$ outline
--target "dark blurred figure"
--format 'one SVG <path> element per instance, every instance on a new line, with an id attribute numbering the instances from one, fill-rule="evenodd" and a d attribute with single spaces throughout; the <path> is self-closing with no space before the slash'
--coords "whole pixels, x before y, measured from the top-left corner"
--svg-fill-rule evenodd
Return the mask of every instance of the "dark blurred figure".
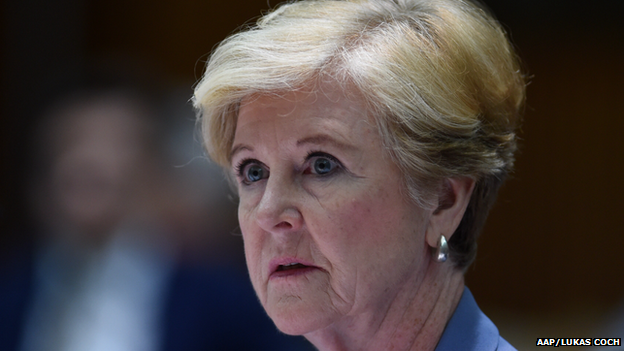
<path id="1" fill-rule="evenodd" d="M 107 88 L 81 91 L 59 101 L 48 110 L 38 128 L 29 195 L 40 229 L 34 247 L 13 252 L 0 269 L 0 351 L 45 351 L 272 350 L 291 350 L 306 346 L 302 340 L 280 334 L 261 309 L 245 274 L 229 262 L 214 260 L 180 260 L 176 229 L 185 230 L 179 225 L 180 209 L 190 208 L 184 194 L 180 194 L 163 146 L 164 130 L 156 121 L 157 111 L 150 102 L 131 90 Z M 205 233 L 206 237 L 228 233 Z M 207 212 L 205 218 L 216 218 Z"/>

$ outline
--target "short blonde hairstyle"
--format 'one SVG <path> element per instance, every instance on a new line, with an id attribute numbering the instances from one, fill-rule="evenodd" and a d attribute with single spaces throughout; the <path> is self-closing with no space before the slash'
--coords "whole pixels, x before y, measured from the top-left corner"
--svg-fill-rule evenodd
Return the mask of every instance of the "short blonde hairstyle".
<path id="1" fill-rule="evenodd" d="M 453 177 L 471 177 L 477 182 L 465 215 L 450 241 L 451 258 L 459 269 L 467 267 L 474 259 L 477 238 L 500 186 L 513 166 L 517 129 L 525 94 L 525 82 L 517 59 L 504 31 L 496 20 L 482 8 L 468 0 L 305 0 L 283 5 L 259 19 L 257 24 L 227 38 L 214 50 L 202 79 L 195 88 L 194 103 L 200 115 L 207 151 L 213 160 L 224 167 L 230 167 L 230 153 L 236 128 L 238 107 L 242 99 L 253 94 L 267 94 L 298 89 L 315 80 L 330 78 L 338 84 L 356 88 L 365 98 L 371 115 L 375 117 L 385 147 L 403 173 L 409 197 L 422 206 L 432 206 L 431 200 L 439 191 L 443 179 Z"/>

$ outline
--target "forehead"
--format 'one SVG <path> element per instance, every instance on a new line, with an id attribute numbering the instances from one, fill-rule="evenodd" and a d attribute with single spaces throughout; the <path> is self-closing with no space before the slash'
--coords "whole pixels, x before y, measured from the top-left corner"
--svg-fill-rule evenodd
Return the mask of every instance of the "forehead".
<path id="1" fill-rule="evenodd" d="M 343 91 L 331 85 L 327 85 L 314 88 L 306 88 L 279 94 L 261 94 L 250 96 L 243 100 L 240 105 L 236 130 L 234 140 L 234 144 L 256 137 L 261 137 L 271 129 L 275 132 L 281 132 L 285 129 L 292 133 L 319 132 L 338 133 L 337 137 L 348 138 L 352 132 L 362 131 L 362 128 L 370 129 L 371 119 L 367 110 L 365 101 L 360 94 L 349 90 Z"/>

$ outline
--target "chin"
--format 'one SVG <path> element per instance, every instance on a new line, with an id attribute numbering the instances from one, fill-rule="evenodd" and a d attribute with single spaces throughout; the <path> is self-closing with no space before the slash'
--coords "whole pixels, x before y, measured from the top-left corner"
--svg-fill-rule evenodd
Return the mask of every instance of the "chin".
<path id="1" fill-rule="evenodd" d="M 298 296 L 281 297 L 276 303 L 269 302 L 265 308 L 269 316 L 273 321 L 278 329 L 282 332 L 289 335 L 303 335 L 326 327 L 334 322 L 338 316 L 336 312 L 330 309 L 325 305 L 321 305 L 307 302 Z"/>

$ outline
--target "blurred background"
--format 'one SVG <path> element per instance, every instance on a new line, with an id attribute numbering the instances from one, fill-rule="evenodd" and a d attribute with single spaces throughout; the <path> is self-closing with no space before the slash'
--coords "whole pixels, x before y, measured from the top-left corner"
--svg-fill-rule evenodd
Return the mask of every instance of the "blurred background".
<path id="1" fill-rule="evenodd" d="M 204 325 L 210 325 L 209 315 L 219 316 L 216 305 L 232 303 L 232 297 L 207 295 L 221 287 L 240 292 L 235 301 L 245 301 L 231 323 L 235 324 L 257 312 L 259 329 L 266 325 L 262 311 L 253 310 L 254 297 L 246 280 L 240 238 L 237 234 L 235 204 L 220 173 L 204 159 L 188 101 L 213 46 L 249 20 L 280 2 L 271 0 L 208 1 L 204 0 L 149 1 L 139 0 L 26 0 L 2 2 L 1 14 L 2 36 L 0 231 L 0 341 L 23 350 L 38 350 L 36 342 L 55 343 L 59 350 L 88 350 L 67 329 L 106 339 L 96 323 L 127 320 L 131 305 L 144 342 L 137 349 L 113 344 L 101 349 L 155 350 L 157 345 L 180 344 L 177 340 L 196 340 L 196 345 L 209 345 Z M 508 31 L 531 78 L 515 175 L 504 186 L 481 239 L 477 259 L 467 274 L 467 283 L 485 313 L 498 325 L 502 335 L 520 350 L 533 348 L 538 337 L 624 337 L 624 203 L 624 1 L 485 0 Z M 116 308 L 89 311 L 91 323 L 82 323 L 78 312 L 57 308 L 67 301 L 106 301 Z M 129 285 L 152 292 L 151 297 L 110 299 L 106 296 L 123 296 Z M 172 325 L 149 323 L 155 305 Z M 57 336 L 25 345 L 22 339 L 30 334 Z M 296 340 L 277 338 L 268 342 L 306 348 Z M 69 336 L 46 326 L 45 318 L 64 321 L 57 326 Z M 172 330 L 168 340 L 154 339 L 163 329 Z M 143 267 L 132 275 L 128 271 L 127 267 Z M 227 324 L 208 328 L 227 330 Z"/>

